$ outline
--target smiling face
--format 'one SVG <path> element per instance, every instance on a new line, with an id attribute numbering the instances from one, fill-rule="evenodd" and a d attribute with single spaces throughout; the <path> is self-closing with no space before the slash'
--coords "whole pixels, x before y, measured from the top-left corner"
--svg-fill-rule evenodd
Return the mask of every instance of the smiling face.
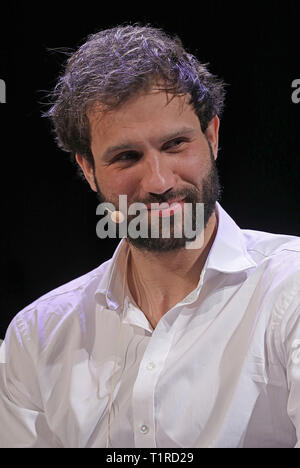
<path id="1" fill-rule="evenodd" d="M 110 202 L 118 209 L 119 195 L 127 195 L 128 205 L 137 202 L 146 204 L 168 202 L 182 199 L 193 204 L 197 202 L 204 203 L 204 228 L 213 211 L 220 189 L 215 162 L 217 156 L 219 120 L 217 116 L 211 121 L 204 135 L 201 129 L 200 122 L 191 105 L 188 104 L 189 96 L 176 96 L 171 99 L 165 92 L 152 89 L 149 93 L 136 96 L 118 108 L 108 113 L 101 113 L 101 107 L 89 114 L 91 133 L 91 148 L 94 158 L 94 169 L 80 154 L 75 157 L 92 189 L 97 192 L 100 201 Z M 129 239 L 136 247 L 164 251 L 185 246 L 185 239 L 156 239 Z"/>

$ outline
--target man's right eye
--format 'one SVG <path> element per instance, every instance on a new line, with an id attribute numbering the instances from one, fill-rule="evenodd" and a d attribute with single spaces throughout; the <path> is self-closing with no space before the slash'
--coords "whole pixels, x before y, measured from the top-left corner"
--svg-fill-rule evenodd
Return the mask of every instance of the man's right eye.
<path id="1" fill-rule="evenodd" d="M 138 158 L 138 153 L 133 151 L 126 151 L 128 152 L 124 152 L 118 155 L 114 158 L 113 162 L 117 162 L 128 161 L 133 160 Z"/>

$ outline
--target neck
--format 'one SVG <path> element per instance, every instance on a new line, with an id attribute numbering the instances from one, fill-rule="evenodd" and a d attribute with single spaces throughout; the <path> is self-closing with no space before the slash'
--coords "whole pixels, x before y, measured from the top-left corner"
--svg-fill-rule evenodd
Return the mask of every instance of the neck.
<path id="1" fill-rule="evenodd" d="M 130 246 L 131 253 L 128 268 L 128 284 L 134 299 L 137 304 L 145 314 L 148 319 L 152 317 L 150 321 L 152 325 L 157 323 L 161 316 L 193 290 L 194 290 L 199 281 L 200 275 L 205 263 L 217 231 L 217 218 L 214 212 L 208 222 L 204 232 L 204 241 L 201 249 L 181 249 L 177 251 L 164 252 L 159 254 L 138 249 L 131 245 Z M 154 315 L 157 317 L 153 320 Z"/>

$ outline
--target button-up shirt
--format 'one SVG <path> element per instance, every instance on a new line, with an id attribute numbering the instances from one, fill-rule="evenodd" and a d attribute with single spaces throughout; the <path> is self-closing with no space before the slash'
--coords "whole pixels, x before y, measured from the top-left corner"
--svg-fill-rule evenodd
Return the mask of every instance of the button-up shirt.
<path id="1" fill-rule="evenodd" d="M 217 205 L 218 230 L 196 288 L 162 317 L 154 330 L 126 287 L 125 301 L 122 301 L 122 281 L 128 244 L 126 239 L 121 240 L 112 258 L 90 272 L 44 295 L 18 313 L 11 322 L 0 350 L 0 447 L 43 447 L 88 448 L 105 447 L 107 438 L 109 447 L 170 448 L 202 448 L 291 447 L 300 446 L 300 324 L 300 238 L 239 228 L 218 202 Z M 109 431 L 107 426 L 110 396 L 112 400 Z"/>

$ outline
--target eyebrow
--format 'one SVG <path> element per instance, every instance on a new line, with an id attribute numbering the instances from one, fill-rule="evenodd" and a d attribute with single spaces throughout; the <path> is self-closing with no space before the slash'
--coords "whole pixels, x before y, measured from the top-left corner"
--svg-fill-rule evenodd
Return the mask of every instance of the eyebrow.
<path id="1" fill-rule="evenodd" d="M 106 149 L 103 155 L 103 159 L 105 160 L 109 159 L 112 154 L 116 152 L 131 148 L 137 145 L 137 143 L 133 141 L 127 141 L 117 145 L 111 146 Z M 165 135 L 161 138 L 160 138 L 159 142 L 162 143 L 166 141 L 171 140 L 179 136 L 188 135 L 195 133 L 196 133 L 196 129 L 191 127 L 184 127 Z"/>

